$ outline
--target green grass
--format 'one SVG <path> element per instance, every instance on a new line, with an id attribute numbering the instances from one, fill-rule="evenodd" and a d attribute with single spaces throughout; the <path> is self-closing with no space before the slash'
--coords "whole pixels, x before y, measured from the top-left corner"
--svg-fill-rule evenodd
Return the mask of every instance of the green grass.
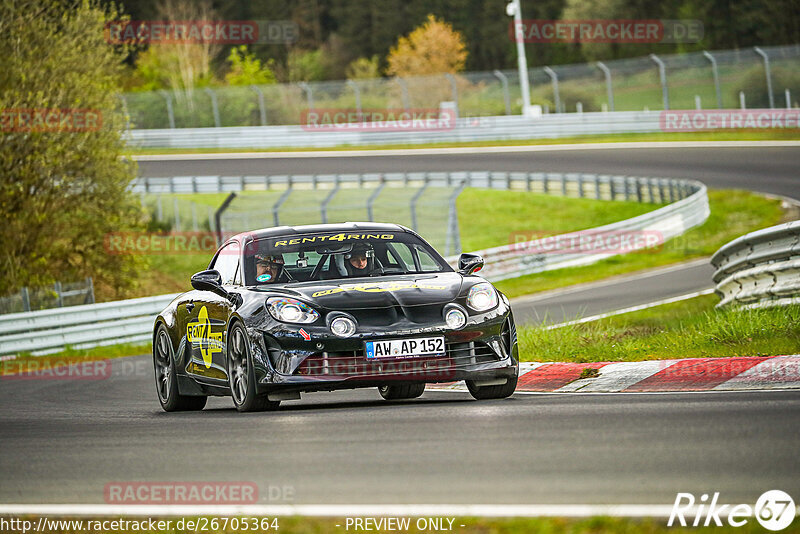
<path id="1" fill-rule="evenodd" d="M 552 234 L 584 229 L 625 219 L 656 209 L 657 205 L 632 202 L 569 198 L 522 191 L 506 191 L 466 188 L 458 198 L 459 223 L 463 250 L 468 251 L 508 244 L 513 232 L 543 231 Z M 151 268 L 142 275 L 138 292 L 131 296 L 146 296 L 187 290 L 189 277 L 194 273 L 206 268 L 213 252 L 204 253 L 156 254 L 146 256 Z M 420 207 L 421 234 L 427 238 L 443 237 L 447 212 L 441 209 L 450 193 L 445 188 L 431 188 L 430 193 L 441 196 L 437 204 L 426 196 L 426 205 Z M 375 214 L 389 214 L 390 220 L 403 224 L 409 224 L 408 201 L 416 189 L 387 189 L 378 200 L 375 209 Z M 227 195 L 222 194 L 162 195 L 165 219 L 170 220 L 175 197 L 179 200 L 182 212 L 181 218 L 185 220 L 188 202 L 209 205 L 222 202 Z M 367 218 L 364 209 L 345 206 L 338 208 L 332 204 L 329 215 L 337 220 L 357 220 Z M 316 210 L 310 213 L 300 211 L 282 217 L 282 223 L 297 224 L 319 222 L 319 214 Z M 272 206 L 271 200 L 281 192 L 246 191 L 242 196 L 243 202 L 260 202 L 263 197 L 265 205 Z M 309 204 L 308 195 L 315 191 L 296 192 L 297 201 Z M 363 201 L 353 202 L 356 206 L 363 206 Z M 318 191 L 322 196 L 328 192 Z M 146 200 L 151 205 L 153 198 Z"/>
<path id="2" fill-rule="evenodd" d="M 475 147 L 492 146 L 519 146 L 552 145 L 582 143 L 649 142 L 690 141 L 752 141 L 775 140 L 800 140 L 800 129 L 784 129 L 752 130 L 743 129 L 739 130 L 722 130 L 707 132 L 641 133 L 574 136 L 558 138 L 518 140 L 508 140 L 414 144 L 358 145 L 341 145 L 330 148 L 308 148 L 286 147 L 258 148 L 249 147 L 227 148 L 143 148 L 129 147 L 128 155 L 187 154 L 253 152 L 294 152 L 315 151 L 380 150 L 426 148 Z"/>
<path id="3" fill-rule="evenodd" d="M 660 248 L 615 256 L 591 265 L 543 272 L 497 282 L 496 286 L 510 298 L 582 283 L 594 281 L 614 276 L 676 263 L 690 259 L 709 256 L 730 240 L 754 230 L 781 223 L 783 215 L 780 201 L 766 198 L 754 193 L 735 190 L 711 190 L 709 194 L 710 216 L 703 225 L 689 231 L 685 234 L 668 241 Z"/>
<path id="4" fill-rule="evenodd" d="M 604 361 L 633 361 L 704 357 L 766 356 L 800 353 L 800 305 L 757 310 L 718 310 L 713 307 L 720 300 L 714 294 L 695 298 L 581 324 L 565 326 L 548 330 L 541 326 L 519 327 L 518 331 L 521 357 L 523 361 L 597 362 Z"/>

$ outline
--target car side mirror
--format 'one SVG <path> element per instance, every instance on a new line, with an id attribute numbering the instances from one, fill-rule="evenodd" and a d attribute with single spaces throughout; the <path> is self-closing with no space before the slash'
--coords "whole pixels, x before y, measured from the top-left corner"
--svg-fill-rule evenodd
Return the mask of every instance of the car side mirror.
<path id="1" fill-rule="evenodd" d="M 228 292 L 223 289 L 221 274 L 216 270 L 206 270 L 194 274 L 191 278 L 191 284 L 194 289 L 202 291 L 210 291 L 224 297 L 228 297 Z"/>
<path id="2" fill-rule="evenodd" d="M 484 267 L 484 260 L 480 255 L 465 253 L 460 255 L 458 263 L 459 273 L 466 275 L 470 275 L 480 270 Z"/>

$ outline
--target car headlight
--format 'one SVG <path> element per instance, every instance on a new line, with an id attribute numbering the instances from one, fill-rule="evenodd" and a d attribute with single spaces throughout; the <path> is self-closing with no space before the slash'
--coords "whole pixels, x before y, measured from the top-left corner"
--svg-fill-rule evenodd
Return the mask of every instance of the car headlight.
<path id="1" fill-rule="evenodd" d="M 445 321 L 448 327 L 452 329 L 457 330 L 461 328 L 466 324 L 467 318 L 465 312 L 458 308 L 453 307 L 445 311 Z"/>
<path id="2" fill-rule="evenodd" d="M 353 320 L 346 316 L 338 316 L 330 322 L 330 329 L 337 337 L 346 338 L 352 336 L 356 331 L 356 325 Z"/>
<path id="3" fill-rule="evenodd" d="M 295 299 L 283 297 L 272 297 L 267 299 L 267 308 L 271 315 L 276 319 L 283 322 L 296 323 L 314 323 L 319 317 L 318 312 L 304 303 Z"/>
<path id="4" fill-rule="evenodd" d="M 475 285 L 469 290 L 466 302 L 471 309 L 481 312 L 489 310 L 497 306 L 498 302 L 497 292 L 491 284 L 487 282 L 483 282 Z"/>

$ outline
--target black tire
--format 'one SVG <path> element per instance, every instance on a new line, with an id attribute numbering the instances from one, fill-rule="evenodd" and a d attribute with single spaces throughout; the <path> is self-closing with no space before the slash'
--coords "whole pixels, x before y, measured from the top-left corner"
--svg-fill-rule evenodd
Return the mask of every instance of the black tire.
<path id="1" fill-rule="evenodd" d="M 411 399 L 419 397 L 423 394 L 426 383 L 409 383 L 407 384 L 383 385 L 378 388 L 381 395 L 385 400 L 390 400 Z"/>
<path id="2" fill-rule="evenodd" d="M 467 387 L 471 395 L 477 400 L 492 399 L 500 399 L 510 397 L 514 392 L 517 385 L 518 378 L 516 375 L 509 378 L 505 384 L 489 386 L 476 386 L 474 382 L 469 380 L 466 380 Z"/>
<path id="3" fill-rule="evenodd" d="M 229 384 L 234 404 L 238 412 L 256 412 L 276 409 L 281 401 L 270 401 L 265 395 L 259 396 L 256 391 L 256 383 L 249 342 L 243 326 L 237 321 L 230 330 L 227 348 L 227 361 Z"/>
<path id="4" fill-rule="evenodd" d="M 186 396 L 179 393 L 172 345 L 165 326 L 161 324 L 158 328 L 153 346 L 153 358 L 157 393 L 161 406 L 166 412 L 183 411 L 198 411 L 203 409 L 207 401 L 207 396 Z"/>

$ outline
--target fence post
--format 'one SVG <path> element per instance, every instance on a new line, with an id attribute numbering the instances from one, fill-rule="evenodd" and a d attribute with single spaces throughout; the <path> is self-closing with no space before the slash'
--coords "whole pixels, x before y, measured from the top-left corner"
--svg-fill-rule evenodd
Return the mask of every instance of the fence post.
<path id="1" fill-rule="evenodd" d="M 657 56 L 651 53 L 648 57 L 657 64 L 662 88 L 663 110 L 669 110 L 669 100 L 667 83 L 665 65 L 661 59 Z"/>
<path id="2" fill-rule="evenodd" d="M 216 128 L 220 128 L 221 124 L 216 93 L 210 88 L 204 88 L 204 92 L 210 96 L 212 107 L 212 111 L 214 122 Z"/>
<path id="3" fill-rule="evenodd" d="M 163 221 L 163 211 L 162 198 L 161 194 L 157 194 L 157 206 L 156 215 L 157 219 L 159 222 Z"/>
<path id="4" fill-rule="evenodd" d="M 649 202 L 651 203 L 655 203 L 655 195 L 654 197 L 652 178 L 648 178 L 647 182 Z"/>
<path id="5" fill-rule="evenodd" d="M 166 90 L 160 90 L 159 92 L 165 100 L 167 106 L 169 129 L 175 129 L 175 121 L 173 108 L 171 96 Z"/>
<path id="6" fill-rule="evenodd" d="M 85 300 L 85 304 L 94 304 L 95 302 L 94 290 L 92 277 L 86 277 L 87 290 L 87 294 Z"/>
<path id="7" fill-rule="evenodd" d="M 558 176 L 560 176 L 561 192 L 562 196 L 566 197 L 567 195 L 567 184 L 566 177 L 563 173 Z"/>
<path id="8" fill-rule="evenodd" d="M 298 85 L 306 94 L 309 111 L 314 109 L 313 92 L 310 86 L 305 82 L 299 82 Z"/>
<path id="9" fill-rule="evenodd" d="M 560 98 L 558 81 L 558 77 L 554 70 L 548 66 L 544 66 L 544 71 L 551 79 L 554 97 L 554 102 L 555 112 L 558 113 L 561 111 Z"/>
<path id="10" fill-rule="evenodd" d="M 336 182 L 333 188 L 323 201 L 321 205 L 321 222 L 325 225 L 328 221 L 327 212 L 329 204 L 334 197 L 338 191 L 340 187 L 339 180 L 339 174 L 336 177 Z"/>
<path id="11" fill-rule="evenodd" d="M 173 200 L 174 231 L 180 231 L 180 218 L 178 201 L 177 197 L 174 197 Z"/>
<path id="12" fill-rule="evenodd" d="M 769 103 L 770 109 L 774 109 L 775 106 L 774 101 L 774 97 L 772 89 L 772 84 L 770 68 L 769 58 L 767 53 L 759 47 L 754 47 L 754 51 L 758 54 L 763 58 L 766 81 L 767 86 Z"/>
<path id="13" fill-rule="evenodd" d="M 614 110 L 614 101 L 612 81 L 611 72 L 609 68 L 602 62 L 597 62 L 596 65 L 604 74 L 606 85 L 608 105 L 610 111 L 613 112 Z"/>
<path id="14" fill-rule="evenodd" d="M 457 117 L 460 116 L 459 107 L 458 94 L 457 83 L 455 77 L 450 73 L 444 73 L 444 75 L 450 82 L 453 101 L 455 103 L 456 115 Z"/>
<path id="15" fill-rule="evenodd" d="M 745 95 L 743 91 L 740 91 L 739 94 L 740 109 L 746 109 Z"/>
<path id="16" fill-rule="evenodd" d="M 131 126 L 130 121 L 130 117 L 126 100 L 124 94 L 120 92 L 119 96 L 122 106 L 122 111 L 124 115 L 126 123 L 126 129 L 130 129 Z"/>
<path id="17" fill-rule="evenodd" d="M 251 90 L 257 93 L 259 106 L 260 122 L 261 126 L 266 126 L 267 122 L 265 102 L 264 95 L 261 89 L 256 85 L 250 85 Z"/>
<path id="18" fill-rule="evenodd" d="M 465 187 L 465 183 L 462 181 L 457 187 L 449 199 L 448 226 L 446 237 L 446 255 L 450 255 L 451 249 L 452 248 L 454 254 L 461 254 L 461 248 L 456 204 L 457 198 L 461 193 Z"/>
<path id="19" fill-rule="evenodd" d="M 410 101 L 408 89 L 406 81 L 402 77 L 397 76 L 393 79 L 399 84 L 401 88 L 404 110 L 407 111 L 410 109 Z"/>
<path id="20" fill-rule="evenodd" d="M 275 203 L 272 208 L 273 216 L 273 222 L 275 226 L 280 226 L 279 217 L 279 210 L 281 206 L 288 198 L 292 191 L 292 184 L 290 180 L 286 189 Z"/>
<path id="21" fill-rule="evenodd" d="M 220 246 L 223 240 L 223 232 L 221 220 L 222 215 L 236 196 L 236 192 L 231 192 L 222 204 L 217 210 L 214 214 L 214 218 L 215 222 L 217 238 L 217 245 Z"/>
<path id="22" fill-rule="evenodd" d="M 504 102 L 506 111 L 506 115 L 511 115 L 510 97 L 508 85 L 508 80 L 506 76 L 502 72 L 498 70 L 493 71 L 494 76 L 498 78 L 502 84 L 504 97 Z"/>
<path id="23" fill-rule="evenodd" d="M 578 195 L 579 199 L 584 197 L 583 176 L 582 174 L 579 174 L 577 180 L 578 191 Z"/>
<path id="24" fill-rule="evenodd" d="M 694 100 L 695 98 L 695 106 L 696 110 L 701 110 L 702 108 L 700 95 L 695 95 Z"/>
<path id="25" fill-rule="evenodd" d="M 785 88 L 785 93 L 786 109 L 791 109 L 791 99 L 790 92 L 789 88 Z"/>
<path id="26" fill-rule="evenodd" d="M 54 290 L 56 294 L 56 304 L 58 308 L 63 307 L 63 294 L 61 282 L 57 281 L 54 284 Z"/>
<path id="27" fill-rule="evenodd" d="M 383 175 L 381 177 L 381 182 L 378 186 L 375 191 L 370 194 L 367 201 L 367 213 L 369 222 L 374 222 L 373 207 L 374 203 L 386 184 Z"/>
<path id="28" fill-rule="evenodd" d="M 194 232 L 198 232 L 199 231 L 198 220 L 197 216 L 196 203 L 191 201 L 192 228 Z"/>
<path id="29" fill-rule="evenodd" d="M 708 51 L 703 51 L 703 55 L 710 61 L 712 69 L 712 74 L 714 82 L 717 101 L 718 109 L 722 109 L 722 101 L 720 85 L 717 62 L 715 58 Z"/>
<path id="30" fill-rule="evenodd" d="M 594 175 L 594 179 L 595 197 L 596 200 L 600 200 L 601 198 L 600 183 L 600 179 L 599 175 Z"/>
<path id="31" fill-rule="evenodd" d="M 210 232 L 216 232 L 217 230 L 215 223 L 214 212 L 213 208 L 210 206 L 208 206 L 207 211 L 209 227 Z"/>
<path id="32" fill-rule="evenodd" d="M 427 172 L 425 176 L 425 181 L 423 185 L 413 196 L 411 201 L 410 208 L 412 223 L 412 228 L 414 231 L 418 231 L 417 204 L 419 199 L 424 192 L 428 188 L 429 182 Z"/>
<path id="33" fill-rule="evenodd" d="M 31 311 L 30 297 L 29 292 L 27 287 L 22 287 L 21 292 L 20 290 L 23 308 L 23 311 L 27 312 Z"/>
<path id="34" fill-rule="evenodd" d="M 351 87 L 353 91 L 355 96 L 356 108 L 359 119 L 359 122 L 363 120 L 361 116 L 362 113 L 361 98 L 360 90 L 357 84 L 352 80 L 347 79 L 346 84 Z"/>

